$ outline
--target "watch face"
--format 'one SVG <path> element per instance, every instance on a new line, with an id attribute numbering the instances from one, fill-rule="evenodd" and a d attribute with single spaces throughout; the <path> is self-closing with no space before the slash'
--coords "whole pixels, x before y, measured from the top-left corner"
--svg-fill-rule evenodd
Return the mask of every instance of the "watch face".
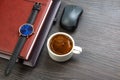
<path id="1" fill-rule="evenodd" d="M 23 36 L 29 36 L 33 33 L 34 29 L 33 30 L 33 25 L 26 23 L 27 24 L 23 24 L 19 29 L 20 34 Z"/>

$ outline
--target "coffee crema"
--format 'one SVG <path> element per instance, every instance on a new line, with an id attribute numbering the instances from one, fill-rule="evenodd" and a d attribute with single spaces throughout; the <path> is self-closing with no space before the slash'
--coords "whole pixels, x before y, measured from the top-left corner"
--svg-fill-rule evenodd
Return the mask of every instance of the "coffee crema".
<path id="1" fill-rule="evenodd" d="M 70 52 L 73 46 L 72 40 L 67 36 L 62 34 L 57 34 L 59 35 L 55 35 L 50 41 L 50 47 L 53 52 L 59 55 L 63 55 Z"/>

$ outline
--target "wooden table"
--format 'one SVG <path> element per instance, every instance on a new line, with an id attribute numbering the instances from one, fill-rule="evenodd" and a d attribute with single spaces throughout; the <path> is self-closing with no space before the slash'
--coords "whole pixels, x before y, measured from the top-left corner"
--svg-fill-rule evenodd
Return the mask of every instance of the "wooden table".
<path id="1" fill-rule="evenodd" d="M 84 10 L 84 12 L 81 17 L 79 23 L 78 28 L 73 32 L 68 32 L 62 29 L 59 25 L 59 20 L 63 9 L 63 5 L 60 9 L 57 18 L 57 24 L 54 25 L 49 33 L 48 37 L 53 33 L 61 31 L 66 32 L 72 36 L 75 40 L 77 46 L 81 46 L 83 48 L 83 52 L 79 55 L 75 55 L 68 61 L 64 63 L 59 63 L 54 61 L 49 57 L 46 46 L 46 42 L 45 41 L 44 47 L 41 53 L 41 55 L 35 68 L 31 68 L 20 64 L 16 64 L 16 66 L 13 71 L 11 75 L 7 77 L 4 76 L 4 70 L 6 65 L 8 61 L 1 58 L 0 59 L 0 80 L 120 80 L 120 0 L 62 0 L 62 5 L 65 4 L 73 4 L 81 6 Z"/>

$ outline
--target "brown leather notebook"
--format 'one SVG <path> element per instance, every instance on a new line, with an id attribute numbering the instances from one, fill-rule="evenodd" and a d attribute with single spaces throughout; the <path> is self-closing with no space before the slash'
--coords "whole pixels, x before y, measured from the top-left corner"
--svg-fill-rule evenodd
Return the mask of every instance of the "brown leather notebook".
<path id="1" fill-rule="evenodd" d="M 30 0 L 1 0 L 0 5 L 0 52 L 1 52 L 0 54 L 9 55 L 11 55 L 18 40 L 19 35 L 18 30 L 19 32 L 19 28 L 22 24 L 26 23 L 27 20 L 31 12 L 32 8 L 32 7 L 34 4 L 34 2 L 40 2 L 42 4 L 41 9 L 36 19 L 34 26 L 34 34 L 28 38 L 21 52 L 19 57 L 24 59 L 27 60 L 28 60 L 29 57 L 35 43 L 40 31 L 41 31 L 42 26 L 45 20 L 49 10 L 52 4 L 52 0 L 34 0 L 30 1 Z"/>

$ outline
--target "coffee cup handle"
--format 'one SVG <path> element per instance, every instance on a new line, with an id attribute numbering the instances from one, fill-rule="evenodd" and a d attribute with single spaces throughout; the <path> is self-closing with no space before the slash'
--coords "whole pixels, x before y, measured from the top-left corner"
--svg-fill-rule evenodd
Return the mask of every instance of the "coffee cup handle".
<path id="1" fill-rule="evenodd" d="M 74 46 L 73 51 L 73 53 L 78 54 L 80 54 L 82 52 L 82 48 L 78 46 Z"/>

